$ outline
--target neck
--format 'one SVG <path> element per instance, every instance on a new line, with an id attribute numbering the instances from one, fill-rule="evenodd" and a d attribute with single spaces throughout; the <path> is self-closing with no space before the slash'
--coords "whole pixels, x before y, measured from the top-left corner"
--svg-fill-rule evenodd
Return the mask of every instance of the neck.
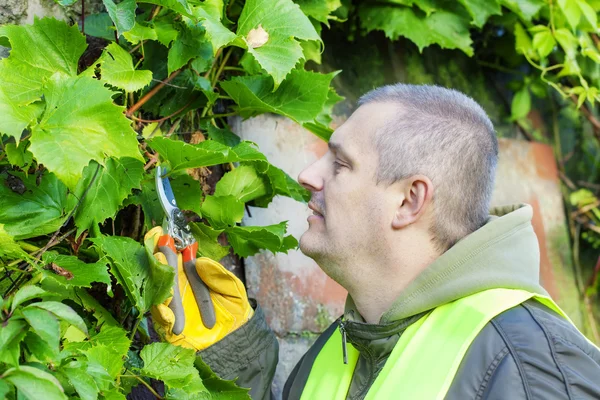
<path id="1" fill-rule="evenodd" d="M 372 268 L 368 269 L 374 273 L 368 273 L 356 280 L 359 284 L 348 287 L 348 291 L 354 302 L 358 311 L 368 324 L 378 324 L 382 316 L 401 295 L 404 290 L 411 282 L 438 257 L 434 251 L 422 251 L 420 252 L 405 252 L 402 257 L 393 261 L 371 264 Z"/>

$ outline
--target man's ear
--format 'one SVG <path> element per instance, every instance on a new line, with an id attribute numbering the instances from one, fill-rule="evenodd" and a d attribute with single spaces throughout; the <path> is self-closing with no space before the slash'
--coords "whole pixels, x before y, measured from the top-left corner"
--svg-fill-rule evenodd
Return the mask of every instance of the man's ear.
<path id="1" fill-rule="evenodd" d="M 423 175 L 415 175 L 398 182 L 399 199 L 392 223 L 392 228 L 397 229 L 402 229 L 414 223 L 421 218 L 430 205 L 433 195 L 433 185 L 430 179 Z"/>

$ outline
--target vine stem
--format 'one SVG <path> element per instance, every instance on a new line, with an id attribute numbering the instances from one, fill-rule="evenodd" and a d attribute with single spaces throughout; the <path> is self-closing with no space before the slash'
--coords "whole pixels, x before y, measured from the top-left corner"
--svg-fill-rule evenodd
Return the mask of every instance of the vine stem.
<path id="1" fill-rule="evenodd" d="M 133 328 L 130 336 L 130 340 L 133 341 L 133 340 L 143 317 L 143 315 L 138 318 L 137 318 Z"/>
<path id="2" fill-rule="evenodd" d="M 171 114 L 165 117 L 159 119 L 153 120 L 149 120 L 136 117 L 134 115 L 130 115 L 129 118 L 139 122 L 150 123 L 159 123 L 167 120 L 177 115 L 186 109 L 195 99 L 191 99 L 188 103 L 178 110 Z"/>
<path id="3" fill-rule="evenodd" d="M 183 69 L 178 69 L 171 74 L 166 80 L 161 82 L 154 87 L 148 93 L 138 100 L 136 104 L 133 105 L 130 109 L 126 111 L 126 115 L 129 117 L 140 108 L 148 101 L 159 91 L 167 84 L 175 78 Z"/>
<path id="4" fill-rule="evenodd" d="M 137 379 L 138 381 L 148 388 L 153 395 L 158 399 L 162 400 L 163 398 L 146 382 L 140 377 L 138 375 L 130 374 L 125 374 L 123 375 L 119 375 L 119 377 L 128 377 Z"/>

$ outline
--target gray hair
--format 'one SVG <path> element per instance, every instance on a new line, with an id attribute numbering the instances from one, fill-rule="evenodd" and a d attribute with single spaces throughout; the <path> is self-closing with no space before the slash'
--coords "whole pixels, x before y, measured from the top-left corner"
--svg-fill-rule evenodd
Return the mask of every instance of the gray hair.
<path id="1" fill-rule="evenodd" d="M 360 98 L 359 105 L 371 103 L 398 103 L 398 114 L 385 124 L 375 141 L 375 146 L 379 156 L 378 170 L 376 175 L 377 183 L 391 184 L 418 174 L 426 175 L 431 180 L 435 188 L 433 197 L 434 217 L 430 232 L 438 251 L 446 251 L 462 238 L 483 226 L 488 218 L 498 156 L 498 144 L 493 125 L 484 110 L 471 98 L 455 90 L 429 85 L 396 84 L 378 88 L 369 92 Z"/>

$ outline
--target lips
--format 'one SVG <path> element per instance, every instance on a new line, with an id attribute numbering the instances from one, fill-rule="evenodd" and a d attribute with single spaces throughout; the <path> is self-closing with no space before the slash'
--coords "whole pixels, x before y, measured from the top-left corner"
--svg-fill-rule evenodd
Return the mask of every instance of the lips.
<path id="1" fill-rule="evenodd" d="M 315 205 L 314 203 L 310 202 L 309 201 L 308 206 L 313 212 L 313 215 L 318 215 L 316 216 L 324 217 L 324 216 L 320 211 Z"/>

